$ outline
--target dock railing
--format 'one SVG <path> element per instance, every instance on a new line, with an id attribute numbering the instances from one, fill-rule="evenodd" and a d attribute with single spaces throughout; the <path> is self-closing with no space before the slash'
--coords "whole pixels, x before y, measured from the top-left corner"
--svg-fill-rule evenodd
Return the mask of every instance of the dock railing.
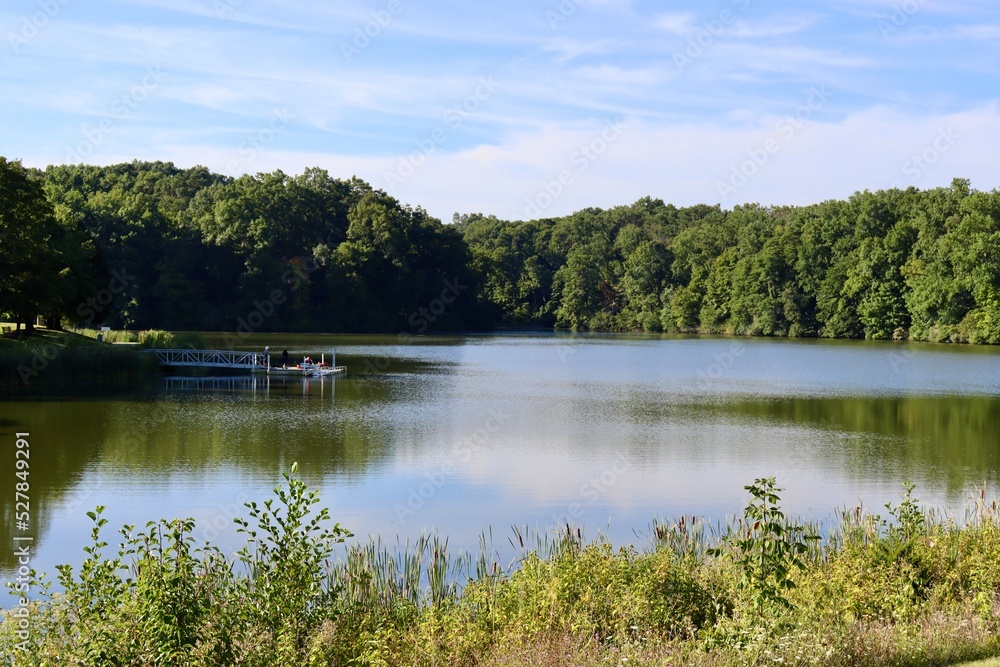
<path id="1" fill-rule="evenodd" d="M 145 352 L 155 355 L 161 366 L 170 367 L 188 367 L 248 369 L 266 368 L 267 362 L 264 353 L 239 351 L 215 350 L 163 349 L 150 349 Z"/>

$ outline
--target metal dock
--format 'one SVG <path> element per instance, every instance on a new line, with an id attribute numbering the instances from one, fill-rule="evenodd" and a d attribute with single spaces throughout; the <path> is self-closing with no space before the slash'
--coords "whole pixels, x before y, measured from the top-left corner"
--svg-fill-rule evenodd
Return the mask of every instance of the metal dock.
<path id="1" fill-rule="evenodd" d="M 250 372 L 309 377 L 320 376 L 338 376 L 346 374 L 347 368 L 343 366 L 326 366 L 312 365 L 307 367 L 297 366 L 285 368 L 268 365 L 268 357 L 262 352 L 248 352 L 219 350 L 151 349 L 144 352 L 154 355 L 162 367 L 175 368 L 199 368 L 241 370 Z M 335 351 L 331 350 L 331 362 L 335 363 Z"/>
<path id="2" fill-rule="evenodd" d="M 161 365 L 165 367 L 181 367 L 218 368 L 253 371 L 257 369 L 267 369 L 264 353 L 215 350 L 161 349 L 151 349 L 146 352 L 153 354 Z"/>

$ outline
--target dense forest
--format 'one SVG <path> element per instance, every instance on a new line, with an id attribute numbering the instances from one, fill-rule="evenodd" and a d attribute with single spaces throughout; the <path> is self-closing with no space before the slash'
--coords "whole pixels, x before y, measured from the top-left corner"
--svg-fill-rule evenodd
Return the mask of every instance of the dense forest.
<path id="1" fill-rule="evenodd" d="M 499 326 L 550 326 L 583 330 L 695 332 L 769 336 L 879 338 L 986 343 L 1000 343 L 1000 192 L 975 192 L 966 180 L 956 179 L 949 188 L 859 192 L 846 201 L 829 201 L 809 206 L 739 206 L 731 211 L 708 205 L 679 208 L 651 198 L 607 210 L 586 209 L 565 217 L 519 222 L 476 214 L 458 215 L 447 225 L 358 179 L 340 180 L 317 168 L 293 177 L 280 172 L 230 178 L 200 167 L 180 169 L 171 164 L 136 162 L 105 167 L 72 165 L 33 170 L 0 158 L 0 315 L 26 324 L 37 315 L 68 325 L 232 331 L 412 332 L 484 329 Z"/>

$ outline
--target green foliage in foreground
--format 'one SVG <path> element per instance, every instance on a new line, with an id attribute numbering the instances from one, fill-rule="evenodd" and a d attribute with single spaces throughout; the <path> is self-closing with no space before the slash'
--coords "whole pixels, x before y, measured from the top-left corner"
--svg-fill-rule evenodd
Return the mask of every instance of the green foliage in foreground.
<path id="1" fill-rule="evenodd" d="M 744 489 L 750 492 L 752 499 L 736 532 L 728 537 L 729 554 L 741 575 L 739 586 L 754 603 L 759 616 L 763 618 L 765 606 L 772 604 L 791 607 L 784 592 L 796 587 L 791 573 L 793 568 L 805 569 L 801 556 L 809 550 L 806 540 L 817 540 L 818 536 L 805 534 L 805 526 L 790 525 L 781 509 L 775 479 L 757 479 Z M 728 553 L 722 546 L 708 550 L 710 555 L 723 556 Z"/>
<path id="2" fill-rule="evenodd" d="M 316 508 L 319 498 L 293 476 L 286 476 L 287 485 L 262 505 L 248 504 L 249 520 L 237 520 L 248 542 L 233 558 L 192 542 L 193 520 L 153 521 L 140 531 L 125 525 L 116 555 L 105 555 L 102 508 L 89 514 L 94 523 L 92 541 L 80 571 L 60 566 L 58 578 L 65 591 L 35 603 L 19 637 L 20 619 L 10 616 L 0 627 L 0 652 L 19 665 L 84 664 L 119 665 L 678 665 L 941 665 L 1000 654 L 1000 507 L 977 494 L 962 525 L 923 513 L 908 488 L 904 500 L 885 517 L 860 510 L 843 513 L 840 525 L 822 545 L 783 517 L 774 480 L 755 480 L 743 519 L 714 534 L 702 521 L 654 522 L 650 550 L 615 549 L 604 540 L 588 543 L 570 529 L 529 549 L 520 533 L 521 554 L 516 567 L 504 568 L 492 560 L 485 538 L 479 559 L 449 557 L 446 542 L 432 537 L 392 550 L 377 542 L 351 546 L 337 564 L 328 563 L 337 545 L 351 535 Z"/>

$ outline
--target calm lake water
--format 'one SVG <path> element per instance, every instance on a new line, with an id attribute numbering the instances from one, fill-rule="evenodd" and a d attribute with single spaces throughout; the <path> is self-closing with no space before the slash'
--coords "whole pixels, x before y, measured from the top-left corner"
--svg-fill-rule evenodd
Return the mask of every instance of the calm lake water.
<path id="1" fill-rule="evenodd" d="M 319 489 L 334 518 L 358 536 L 411 537 L 433 527 L 449 537 L 452 549 L 477 549 L 480 531 L 488 527 L 504 543 L 513 524 L 543 529 L 570 521 L 592 535 L 602 531 L 616 543 L 646 543 L 641 533 L 655 516 L 701 515 L 716 519 L 741 512 L 747 498 L 743 486 L 762 476 L 777 476 L 790 512 L 822 519 L 860 501 L 873 510 L 900 498 L 903 481 L 913 480 L 921 501 L 960 513 L 972 487 L 984 484 L 995 494 L 1000 476 L 1000 350 L 889 343 L 523 334 L 420 338 L 402 346 L 396 337 L 255 336 L 246 349 L 288 347 L 293 357 L 337 348 L 337 363 L 349 365 L 350 376 L 334 380 L 246 378 L 192 381 L 166 380 L 145 392 L 11 398 L 0 402 L 2 500 L 2 543 L 12 545 L 14 534 L 14 432 L 30 432 L 31 510 L 36 549 L 32 565 L 53 575 L 55 563 L 79 563 L 91 528 L 85 512 L 105 504 L 111 544 L 118 526 L 164 517 L 195 517 L 199 536 L 231 549 L 238 543 L 231 522 L 246 500 L 264 500 L 296 460 L 303 478 Z M 16 564 L 11 546 L 0 551 L 0 575 L 7 580 Z"/>

